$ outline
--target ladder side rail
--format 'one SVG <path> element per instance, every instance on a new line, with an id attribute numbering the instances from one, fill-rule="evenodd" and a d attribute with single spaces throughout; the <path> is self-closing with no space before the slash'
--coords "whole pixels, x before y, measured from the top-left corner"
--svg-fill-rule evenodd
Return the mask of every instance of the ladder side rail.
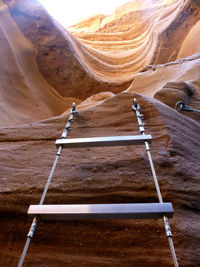
<path id="1" fill-rule="evenodd" d="M 145 141 L 145 146 L 147 154 L 151 169 L 157 193 L 158 198 L 160 203 L 163 203 L 163 200 L 159 185 L 158 180 L 152 158 L 150 150 L 149 142 Z M 174 264 L 175 267 L 179 267 L 178 263 L 174 246 L 172 237 L 172 233 L 169 222 L 168 218 L 164 214 L 163 219 L 165 227 L 165 232 L 168 239 L 169 244 L 173 260 Z M 140 111 L 141 109 L 139 104 L 138 104 L 136 99 L 134 98 L 132 109 L 136 112 L 137 120 L 138 120 L 139 128 L 141 134 L 144 135 L 146 134 L 145 130 L 145 126 L 143 122 L 144 116 L 144 115 L 140 113 Z"/>
<path id="2" fill-rule="evenodd" d="M 18 267 L 22 267 L 32 238 L 34 234 L 37 224 L 37 217 L 34 217 L 31 226 L 27 235 L 27 239 L 22 253 L 18 264 Z M 59 158 L 62 152 L 62 150 L 63 148 L 61 144 L 58 149 L 57 154 L 50 173 L 43 192 L 42 196 L 40 200 L 39 205 L 43 205 L 48 189 L 50 184 L 53 177 L 54 172 Z M 73 119 L 74 115 L 78 116 L 78 111 L 77 111 L 75 103 L 73 103 L 73 104 L 68 121 L 66 124 L 61 138 L 65 139 L 66 138 L 68 133 L 71 129 L 70 127 L 71 125 L 74 121 Z"/>

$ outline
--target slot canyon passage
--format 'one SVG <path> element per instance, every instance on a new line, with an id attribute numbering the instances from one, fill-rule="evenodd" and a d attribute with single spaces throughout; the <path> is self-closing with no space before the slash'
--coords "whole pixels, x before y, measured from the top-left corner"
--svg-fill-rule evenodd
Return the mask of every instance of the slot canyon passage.
<path id="1" fill-rule="evenodd" d="M 151 151 L 164 202 L 172 202 L 175 211 L 174 216 L 170 221 L 177 258 L 180 266 L 200 266 L 200 179 L 199 175 L 200 147 L 200 115 L 189 112 L 177 112 L 174 107 L 178 100 L 196 109 L 200 109 L 200 2 L 196 0 L 141 0 L 131 1 L 117 8 L 112 15 L 94 15 L 66 29 L 51 17 L 37 0 L 0 0 L 0 96 L 0 163 L 0 266 L 17 266 L 31 223 L 27 216 L 28 205 L 39 203 L 45 185 L 57 152 L 54 142 L 60 137 L 68 119 L 72 103 L 76 102 L 79 113 L 68 136 L 70 138 L 105 136 L 136 135 L 140 134 L 136 115 L 132 110 L 132 102 L 135 97 L 141 106 L 147 133 L 152 135 Z M 23 266 L 173 266 L 172 259 L 162 220 L 79 220 L 75 221 L 39 222 Z M 59 160 L 45 200 L 45 204 L 136 203 L 158 202 L 156 191 L 144 146 L 115 147 L 72 149 L 64 150 Z"/>

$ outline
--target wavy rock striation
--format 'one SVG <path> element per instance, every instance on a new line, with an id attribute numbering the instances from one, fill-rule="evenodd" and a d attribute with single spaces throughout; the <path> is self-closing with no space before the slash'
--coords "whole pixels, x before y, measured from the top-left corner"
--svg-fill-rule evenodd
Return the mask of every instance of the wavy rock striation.
<path id="1" fill-rule="evenodd" d="M 198 46 L 192 49 L 188 49 L 188 43 L 198 31 L 199 7 L 195 0 L 185 1 L 180 0 L 162 1 L 133 1 L 117 9 L 115 13 L 109 16 L 100 15 L 85 20 L 71 27 L 68 31 L 53 20 L 37 1 L 12 0 L 3 0 L 1 4 L 1 23 L 0 23 L 2 39 L 1 51 L 2 59 L 7 64 L 2 64 L 2 95 L 1 110 L 5 115 L 2 119 L 1 125 L 10 125 L 34 121 L 57 115 L 61 113 L 68 108 L 70 103 L 74 100 L 78 103 L 93 95 L 107 91 L 118 93 L 128 88 L 138 72 L 147 68 L 149 64 L 166 63 L 182 56 L 189 56 L 194 52 L 198 52 Z M 17 105 L 19 98 L 21 103 L 20 107 Z M 8 76 L 7 73 L 14 73 Z"/>
<path id="2" fill-rule="evenodd" d="M 99 15 L 83 20 L 67 30 L 54 21 L 36 0 L 0 0 L 0 53 L 1 57 L 0 98 L 0 153 L 1 157 L 0 172 L 0 214 L 1 218 L 0 243 L 1 266 L 16 266 L 30 225 L 26 213 L 29 205 L 38 203 L 56 154 L 54 142 L 61 135 L 72 102 L 76 101 L 80 114 L 73 126 L 68 138 L 114 135 L 130 135 L 139 133 L 136 117 L 131 108 L 133 98 L 137 97 L 147 124 L 147 133 L 153 136 L 151 149 L 164 200 L 172 202 L 175 209 L 175 215 L 171 222 L 176 251 L 180 266 L 200 266 L 200 258 L 198 250 L 200 241 L 199 190 L 199 182 L 200 116 L 193 114 L 179 113 L 173 109 L 179 99 L 196 109 L 200 109 L 200 74 L 199 20 L 200 4 L 196 0 L 132 1 L 116 9 L 115 13 L 109 16 Z M 173 266 L 169 248 L 165 235 L 162 221 L 126 221 L 81 221 L 39 223 L 26 258 L 25 266 L 138 266 Z M 157 202 L 157 197 L 144 147 L 128 147 L 93 148 L 63 151 L 45 201 L 50 204 L 85 203 L 108 203 Z"/>

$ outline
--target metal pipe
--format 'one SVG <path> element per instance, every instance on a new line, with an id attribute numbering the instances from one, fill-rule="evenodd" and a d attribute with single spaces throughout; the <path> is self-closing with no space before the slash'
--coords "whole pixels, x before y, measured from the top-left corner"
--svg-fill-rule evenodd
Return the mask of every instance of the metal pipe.
<path id="1" fill-rule="evenodd" d="M 18 267 L 22 267 L 26 255 L 32 238 L 34 234 L 37 224 L 37 217 L 34 217 L 34 218 L 28 233 L 26 242 L 22 253 L 18 264 Z M 56 157 L 50 173 L 45 187 L 40 201 L 39 205 L 43 205 L 46 195 L 54 173 L 57 163 L 62 151 L 62 144 L 58 149 Z M 73 123 L 73 117 L 74 115 L 78 115 L 78 112 L 77 112 L 75 103 L 73 103 L 73 104 L 69 118 L 69 119 L 62 134 L 62 138 L 66 138 L 69 130 L 70 130 L 71 123 Z"/>
<path id="2" fill-rule="evenodd" d="M 111 219 L 155 219 L 162 218 L 164 214 L 172 218 L 174 212 L 173 207 L 171 203 L 116 203 L 114 204 L 64 204 L 54 205 L 30 205 L 28 212 L 29 217 L 33 218 L 37 216 L 39 219 L 46 220 L 67 220 L 104 219 L 110 220 Z"/>
<path id="3" fill-rule="evenodd" d="M 152 139 L 151 135 L 132 135 L 130 136 L 112 136 L 100 137 L 80 138 L 60 139 L 56 139 L 56 145 L 58 148 L 61 144 L 63 146 L 62 147 L 66 149 L 69 148 L 79 148 L 94 147 L 98 147 L 117 146 L 138 145 L 143 145 L 145 140 L 151 143 L 151 139 Z"/>
<path id="4" fill-rule="evenodd" d="M 151 169 L 157 193 L 158 198 L 160 203 L 163 203 L 163 199 L 161 193 L 160 188 L 155 170 L 155 169 L 150 151 L 150 147 L 148 142 L 146 140 L 145 142 L 145 146 Z M 179 267 L 176 255 L 172 237 L 172 234 L 168 218 L 165 216 L 163 216 L 163 219 L 165 228 L 166 236 L 167 236 L 171 252 L 174 264 L 175 267 Z M 135 98 L 134 99 L 132 108 L 136 113 L 140 131 L 142 135 L 145 135 L 145 126 L 143 122 L 144 116 L 144 115 L 140 113 L 141 108 L 140 107 Z M 182 103 L 178 103 L 181 105 L 182 105 Z"/>

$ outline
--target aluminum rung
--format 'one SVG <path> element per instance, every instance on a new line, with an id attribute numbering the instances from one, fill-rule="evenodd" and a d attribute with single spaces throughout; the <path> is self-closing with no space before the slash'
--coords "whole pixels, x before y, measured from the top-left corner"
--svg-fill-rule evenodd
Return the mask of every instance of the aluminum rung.
<path id="1" fill-rule="evenodd" d="M 173 217 L 173 207 L 171 203 L 145 203 L 141 204 L 91 204 L 53 205 L 30 205 L 28 212 L 30 218 L 36 217 L 43 220 L 73 220 L 96 219 L 155 219 L 162 218 L 163 215 L 165 215 L 169 218 Z"/>
<path id="2" fill-rule="evenodd" d="M 58 148 L 61 144 L 64 148 L 77 148 L 92 147 L 96 147 L 115 146 L 121 146 L 136 145 L 140 145 L 144 144 L 144 141 L 149 141 L 147 142 L 151 143 L 152 137 L 151 135 L 135 135 L 131 136 L 121 136 L 101 137 L 84 138 L 68 139 L 57 139 L 55 144 Z"/>

